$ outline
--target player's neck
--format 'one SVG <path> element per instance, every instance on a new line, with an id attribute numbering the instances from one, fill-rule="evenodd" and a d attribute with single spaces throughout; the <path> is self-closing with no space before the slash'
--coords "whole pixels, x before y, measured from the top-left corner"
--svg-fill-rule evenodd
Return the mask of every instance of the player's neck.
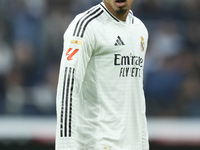
<path id="1" fill-rule="evenodd" d="M 104 3 L 109 12 L 113 15 L 118 19 L 122 21 L 126 21 L 127 16 L 129 12 L 129 10 L 128 10 L 124 13 L 119 13 L 115 12 L 115 10 L 106 2 L 104 1 L 106 0 L 103 0 Z"/>

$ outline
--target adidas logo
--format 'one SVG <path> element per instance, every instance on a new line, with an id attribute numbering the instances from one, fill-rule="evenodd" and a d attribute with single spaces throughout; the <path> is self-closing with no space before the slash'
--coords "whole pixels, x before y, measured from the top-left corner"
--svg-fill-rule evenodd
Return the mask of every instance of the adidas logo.
<path id="1" fill-rule="evenodd" d="M 113 45 L 118 46 L 125 45 L 120 36 L 118 36 L 115 44 Z"/>

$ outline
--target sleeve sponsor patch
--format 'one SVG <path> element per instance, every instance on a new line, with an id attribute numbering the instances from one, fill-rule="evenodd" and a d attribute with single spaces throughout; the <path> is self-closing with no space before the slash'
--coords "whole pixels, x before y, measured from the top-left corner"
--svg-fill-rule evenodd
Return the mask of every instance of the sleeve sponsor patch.
<path id="1" fill-rule="evenodd" d="M 71 61 L 73 56 L 80 50 L 78 49 L 69 48 L 66 54 L 68 62 L 69 61 Z"/>
<path id="2" fill-rule="evenodd" d="M 83 43 L 83 41 L 71 39 L 70 43 L 75 44 L 82 45 Z"/>

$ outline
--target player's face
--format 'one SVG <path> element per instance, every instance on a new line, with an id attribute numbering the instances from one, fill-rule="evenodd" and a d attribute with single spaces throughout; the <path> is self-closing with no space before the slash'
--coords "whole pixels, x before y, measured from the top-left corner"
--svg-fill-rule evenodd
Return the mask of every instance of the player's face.
<path id="1" fill-rule="evenodd" d="M 108 6 L 110 9 L 111 13 L 118 14 L 118 15 L 122 14 L 126 14 L 129 9 L 130 9 L 133 2 L 133 0 L 104 0 L 104 2 L 106 5 L 110 5 Z"/>

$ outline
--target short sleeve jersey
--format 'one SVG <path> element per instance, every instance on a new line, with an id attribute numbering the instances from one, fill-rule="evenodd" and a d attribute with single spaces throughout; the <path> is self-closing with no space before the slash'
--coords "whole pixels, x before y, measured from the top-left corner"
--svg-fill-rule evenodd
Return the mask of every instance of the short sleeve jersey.
<path id="1" fill-rule="evenodd" d="M 145 150 L 149 150 L 147 126 L 145 112 L 145 101 L 143 87 L 143 70 L 148 38 L 148 33 L 146 28 L 143 23 L 139 19 L 135 17 L 130 10 L 126 22 L 121 21 L 114 17 L 106 8 L 103 2 L 76 16 L 69 26 L 64 35 L 64 47 L 61 61 L 57 93 L 57 120 L 56 143 L 56 150 Z"/>

